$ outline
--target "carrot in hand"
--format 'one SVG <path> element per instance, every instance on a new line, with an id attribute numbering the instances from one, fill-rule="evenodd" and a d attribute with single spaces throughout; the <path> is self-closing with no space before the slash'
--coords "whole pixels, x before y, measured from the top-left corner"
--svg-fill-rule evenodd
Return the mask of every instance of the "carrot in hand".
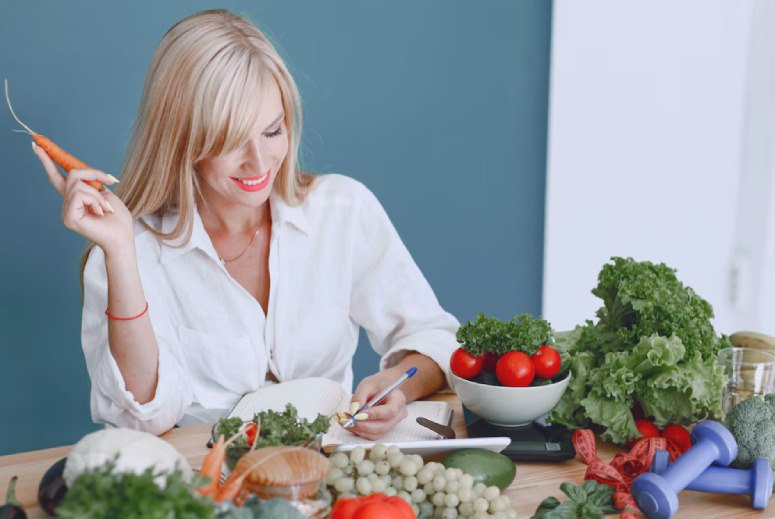
<path id="1" fill-rule="evenodd" d="M 5 81 L 5 95 L 10 110 L 13 116 L 20 125 L 24 127 L 26 131 L 18 130 L 12 130 L 12 131 L 31 134 L 36 144 L 42 148 L 47 153 L 50 158 L 69 173 L 72 169 L 89 169 L 90 167 L 85 163 L 69 153 L 65 151 L 46 137 L 35 132 L 19 120 L 12 108 L 8 94 L 7 78 Z M 103 184 L 96 180 L 84 181 L 98 191 L 102 189 Z"/>

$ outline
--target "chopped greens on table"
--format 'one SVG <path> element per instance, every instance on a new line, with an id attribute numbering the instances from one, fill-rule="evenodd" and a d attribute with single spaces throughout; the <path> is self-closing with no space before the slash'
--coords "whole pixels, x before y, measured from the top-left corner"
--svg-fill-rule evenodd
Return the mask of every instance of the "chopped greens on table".
<path id="1" fill-rule="evenodd" d="M 602 438 L 621 444 L 642 436 L 635 423 L 634 411 L 652 419 L 656 427 L 664 427 L 671 423 L 690 424 L 706 418 L 722 417 L 721 394 L 727 379 L 716 357 L 719 348 L 730 346 L 727 337 L 716 335 L 711 322 L 713 312 L 708 302 L 678 280 L 673 269 L 665 265 L 616 257 L 599 272 L 598 284 L 591 292 L 603 300 L 603 305 L 597 312 L 598 322 L 588 321 L 573 331 L 555 335 L 556 341 L 569 348 L 572 378 L 567 391 L 550 415 L 550 421 L 574 428 L 594 427 L 602 432 Z"/>
<path id="2" fill-rule="evenodd" d="M 330 425 L 330 417 L 319 414 L 313 422 L 299 417 L 297 409 L 291 404 L 287 404 L 283 412 L 269 410 L 256 413 L 251 421 L 259 431 L 257 435 L 252 436 L 257 443 L 256 448 L 272 446 L 285 445 L 289 446 L 306 444 L 319 434 L 325 433 Z M 216 428 L 216 433 L 228 438 L 232 437 L 245 425 L 242 419 L 234 417 L 220 420 Z M 250 434 L 236 438 L 230 447 L 238 450 L 253 445 Z"/>

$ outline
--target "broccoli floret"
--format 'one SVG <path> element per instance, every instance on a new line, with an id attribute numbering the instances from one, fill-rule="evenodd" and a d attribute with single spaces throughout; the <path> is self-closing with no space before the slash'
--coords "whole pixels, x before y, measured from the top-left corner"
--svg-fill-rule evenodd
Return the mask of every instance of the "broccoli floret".
<path id="1" fill-rule="evenodd" d="M 769 395 L 764 399 L 753 397 L 749 398 L 736 405 L 727 416 L 726 421 L 727 426 L 737 441 L 738 445 L 738 455 L 732 466 L 739 468 L 751 468 L 756 458 L 763 458 L 769 460 L 775 471 L 775 395 Z"/>

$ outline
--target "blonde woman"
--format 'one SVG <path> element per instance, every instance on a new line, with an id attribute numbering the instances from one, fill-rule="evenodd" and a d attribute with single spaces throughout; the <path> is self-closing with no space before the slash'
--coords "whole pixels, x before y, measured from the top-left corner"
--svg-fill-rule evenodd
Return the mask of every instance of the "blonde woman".
<path id="1" fill-rule="evenodd" d="M 302 116 L 298 90 L 282 59 L 267 39 L 250 21 L 224 10 L 210 10 L 182 19 L 165 34 L 152 60 L 120 180 L 95 169 L 73 170 L 65 180 L 42 149 L 35 150 L 52 184 L 63 196 L 62 218 L 65 226 L 90 240 L 82 268 L 83 291 L 82 344 L 91 381 L 91 409 L 93 420 L 161 434 L 175 425 L 217 420 L 245 393 L 272 382 L 314 376 L 335 380 L 351 392 L 353 383 L 352 360 L 362 325 L 374 349 L 382 355 L 380 371 L 359 382 L 352 400 L 363 403 L 412 366 L 419 368 L 416 375 L 350 430 L 367 438 L 379 438 L 406 416 L 406 403 L 446 387 L 445 369 L 456 345 L 457 320 L 442 309 L 376 198 L 362 184 L 341 175 L 311 175 L 302 171 L 298 159 Z M 118 189 L 96 191 L 82 181 L 95 179 Z"/>

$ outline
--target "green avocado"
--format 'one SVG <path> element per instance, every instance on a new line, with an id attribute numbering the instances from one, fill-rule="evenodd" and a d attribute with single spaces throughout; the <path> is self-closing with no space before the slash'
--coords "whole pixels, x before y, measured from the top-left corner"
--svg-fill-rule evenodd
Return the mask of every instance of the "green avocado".
<path id="1" fill-rule="evenodd" d="M 516 466 L 514 462 L 504 455 L 483 449 L 468 448 L 449 453 L 441 462 L 446 468 L 458 468 L 474 477 L 475 482 L 482 482 L 488 486 L 494 485 L 502 490 L 508 487 L 516 477 Z"/>

